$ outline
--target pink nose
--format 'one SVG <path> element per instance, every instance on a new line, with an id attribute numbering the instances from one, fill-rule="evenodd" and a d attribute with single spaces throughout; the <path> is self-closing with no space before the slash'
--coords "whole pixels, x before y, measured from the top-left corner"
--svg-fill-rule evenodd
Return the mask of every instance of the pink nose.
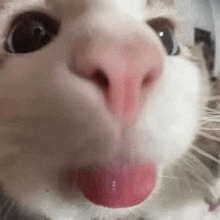
<path id="1" fill-rule="evenodd" d="M 140 110 L 142 98 L 147 95 L 157 82 L 161 75 L 162 69 L 162 57 L 158 47 L 148 42 L 146 44 L 142 44 L 138 47 L 134 47 L 133 45 L 112 46 L 103 46 L 100 42 L 90 47 L 87 43 L 81 48 L 76 60 L 80 67 L 80 74 L 94 82 L 102 91 L 105 96 L 107 106 L 117 119 L 126 124 L 132 122 L 139 111 Z"/>

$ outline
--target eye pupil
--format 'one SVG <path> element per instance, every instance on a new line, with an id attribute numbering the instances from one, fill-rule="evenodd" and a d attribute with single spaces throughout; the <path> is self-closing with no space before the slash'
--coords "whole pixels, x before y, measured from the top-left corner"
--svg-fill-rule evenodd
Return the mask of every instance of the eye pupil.
<path id="1" fill-rule="evenodd" d="M 171 30 L 167 29 L 163 29 L 165 30 L 161 30 L 157 31 L 158 36 L 160 37 L 162 42 L 164 45 L 166 49 L 168 54 L 171 55 L 173 55 L 174 51 L 172 51 L 176 48 L 174 48 L 175 46 L 175 42 L 176 44 L 174 37 L 174 35 Z"/>
<path id="2" fill-rule="evenodd" d="M 32 22 L 32 26 L 31 29 L 33 36 L 33 37 L 38 38 L 44 37 L 46 35 L 46 31 L 44 27 L 39 24 L 37 24 L 34 22 Z"/>
<path id="3" fill-rule="evenodd" d="M 171 23 L 167 20 L 163 18 L 157 18 L 159 19 L 152 20 L 148 22 L 147 22 L 154 30 L 157 34 L 163 44 L 163 45 L 166 50 L 167 54 L 171 56 L 176 55 L 178 55 L 180 51 L 177 40 L 174 33 L 174 28 Z"/>
<path id="4" fill-rule="evenodd" d="M 44 14 L 36 12 L 30 12 L 22 15 L 15 21 L 11 31 L 9 34 L 7 42 L 5 44 L 5 48 L 8 52 L 13 53 L 26 53 L 33 52 L 47 45 L 58 32 L 59 28 L 59 25 L 56 21 Z"/>

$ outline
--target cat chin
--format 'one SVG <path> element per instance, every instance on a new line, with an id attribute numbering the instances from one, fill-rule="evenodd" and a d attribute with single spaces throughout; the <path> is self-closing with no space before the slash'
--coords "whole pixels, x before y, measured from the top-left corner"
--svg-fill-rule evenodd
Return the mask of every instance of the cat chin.
<path id="1" fill-rule="evenodd" d="M 20 204 L 23 210 L 27 210 L 28 213 L 31 210 L 32 213 L 41 213 L 54 220 L 74 219 L 85 220 L 102 216 L 107 219 L 116 220 L 121 216 L 123 218 L 126 216 L 141 216 L 142 214 L 141 210 L 143 211 L 145 210 L 145 206 L 148 202 L 148 198 L 140 204 L 135 206 L 123 208 L 111 208 L 105 207 L 92 203 L 87 199 L 83 195 L 80 191 L 74 193 L 74 200 L 67 196 L 64 198 L 60 197 L 59 193 L 51 190 L 46 193 L 37 194 L 30 198 L 24 198 Z"/>

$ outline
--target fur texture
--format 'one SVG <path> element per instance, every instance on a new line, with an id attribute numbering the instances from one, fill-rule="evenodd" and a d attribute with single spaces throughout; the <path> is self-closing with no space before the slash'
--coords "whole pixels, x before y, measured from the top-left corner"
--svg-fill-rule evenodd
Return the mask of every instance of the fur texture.
<path id="1" fill-rule="evenodd" d="M 0 152 L 0 178 L 4 192 L 22 212 L 40 215 L 52 220 L 103 220 L 107 219 L 156 220 L 205 220 L 214 219 L 218 212 L 217 207 L 213 212 L 209 212 L 209 206 L 213 207 L 218 205 L 219 146 L 219 111 L 218 96 L 213 91 L 218 91 L 217 82 L 212 92 L 213 98 L 209 97 L 208 75 L 199 48 L 191 50 L 185 45 L 181 28 L 182 23 L 171 8 L 161 1 L 150 6 L 143 0 L 113 0 L 109 1 L 99 0 L 1 0 L 0 5 L 0 112 L 1 133 Z M 159 171 L 157 185 L 151 196 L 138 206 L 120 209 L 112 209 L 94 205 L 84 197 L 81 191 L 74 185 L 69 188 L 62 183 L 63 170 L 68 169 L 76 170 L 82 166 L 102 164 L 106 159 L 120 155 L 122 150 L 124 157 L 145 160 L 149 158 L 157 163 Z M 147 44 L 153 47 L 161 59 L 162 70 L 160 78 L 152 86 L 141 92 L 140 110 L 131 124 L 122 129 L 124 118 L 116 119 L 111 108 L 112 103 L 95 83 L 84 76 L 81 71 L 95 64 L 101 66 L 128 74 L 138 71 L 147 63 L 152 62 L 150 57 L 142 58 Z M 56 37 L 44 47 L 34 52 L 24 54 L 8 53 L 5 49 L 4 45 L 8 38 L 13 20 L 22 13 L 35 10 L 50 15 L 61 27 Z M 160 39 L 149 24 L 163 17 L 173 27 L 181 51 L 178 56 L 168 56 Z M 131 63 L 136 62 L 136 56 L 138 61 L 135 66 L 140 68 L 130 70 L 121 64 L 127 60 Z M 122 139 L 127 143 L 123 151 L 117 143 Z M 118 64 L 110 55 L 116 56 L 122 62 Z M 3 210 L 7 213 L 12 206 L 6 206 Z M 210 131 L 214 126 L 216 131 Z"/>

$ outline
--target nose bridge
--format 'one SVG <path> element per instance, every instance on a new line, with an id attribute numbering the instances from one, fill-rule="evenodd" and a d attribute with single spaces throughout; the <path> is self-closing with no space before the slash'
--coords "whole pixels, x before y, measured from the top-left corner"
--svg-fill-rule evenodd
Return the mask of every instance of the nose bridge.
<path id="1" fill-rule="evenodd" d="M 96 72 L 99 71 L 100 75 L 108 81 L 107 86 L 107 90 L 102 89 L 103 93 L 104 93 L 107 105 L 116 118 L 125 123 L 130 123 L 135 117 L 136 113 L 140 110 L 142 97 L 155 79 L 159 78 L 162 68 L 162 57 L 159 50 L 151 38 L 143 35 L 143 33 L 134 22 L 125 21 L 125 23 L 121 22 L 119 26 L 114 26 L 114 22 L 106 26 L 102 26 L 100 30 L 95 27 L 93 33 L 87 41 L 84 41 L 77 46 L 77 50 L 74 59 L 80 74 L 94 82 L 101 88 L 103 87 L 101 80 L 97 78 Z"/>
<path id="2" fill-rule="evenodd" d="M 106 96 L 107 101 L 110 105 L 110 109 L 117 119 L 121 120 L 123 119 L 127 121 L 131 113 L 134 114 L 135 110 L 137 110 L 133 104 L 139 102 L 140 95 L 141 89 L 141 84 L 142 78 L 141 74 L 138 74 L 137 68 L 141 69 L 141 66 L 138 65 L 138 58 L 126 56 L 125 57 L 124 51 L 122 54 L 120 48 L 116 47 L 107 48 L 99 47 L 99 45 L 96 45 L 98 48 L 92 50 L 92 54 L 91 58 L 96 58 L 96 64 L 97 68 L 100 68 L 102 72 L 106 75 L 109 81 L 109 87 Z"/>

